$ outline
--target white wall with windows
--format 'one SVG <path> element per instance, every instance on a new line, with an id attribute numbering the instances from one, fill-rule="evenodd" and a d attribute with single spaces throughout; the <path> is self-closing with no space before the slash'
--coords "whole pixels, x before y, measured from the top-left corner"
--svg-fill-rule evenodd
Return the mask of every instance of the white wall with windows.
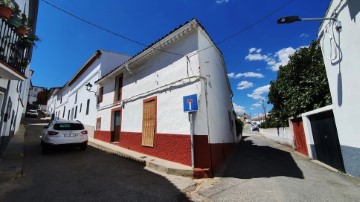
<path id="1" fill-rule="evenodd" d="M 126 61 L 130 57 L 125 55 L 104 51 L 96 51 L 95 53 L 74 76 L 70 79 L 68 83 L 52 96 L 48 101 L 49 106 L 47 110 L 51 113 L 54 113 L 57 119 L 76 120 L 81 121 L 89 132 L 89 136 L 92 137 L 96 123 L 97 103 L 97 95 L 98 91 L 97 87 L 94 83 L 100 78 L 101 72 L 107 73 L 117 66 Z M 91 83 L 92 87 L 88 92 L 86 85 Z"/>

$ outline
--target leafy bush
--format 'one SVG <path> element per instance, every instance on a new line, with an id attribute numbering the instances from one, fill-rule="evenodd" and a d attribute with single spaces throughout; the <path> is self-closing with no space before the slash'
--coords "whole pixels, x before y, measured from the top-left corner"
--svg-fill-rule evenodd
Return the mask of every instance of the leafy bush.
<path id="1" fill-rule="evenodd" d="M 289 126 L 287 121 L 279 121 L 279 120 L 274 118 L 270 116 L 270 117 L 267 118 L 266 121 L 262 122 L 259 126 L 261 128 L 272 128 L 287 127 Z"/>

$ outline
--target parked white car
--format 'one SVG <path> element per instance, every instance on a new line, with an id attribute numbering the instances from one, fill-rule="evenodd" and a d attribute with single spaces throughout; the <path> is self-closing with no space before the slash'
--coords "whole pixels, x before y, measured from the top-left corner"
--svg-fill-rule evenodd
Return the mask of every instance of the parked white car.
<path id="1" fill-rule="evenodd" d="M 48 124 L 50 125 L 44 127 L 42 136 L 41 137 L 41 141 L 42 149 L 43 153 L 47 153 L 49 149 L 56 146 L 67 145 L 71 145 L 80 146 L 80 150 L 86 150 L 88 142 L 88 131 L 84 129 L 84 125 L 79 121 L 57 120 L 55 120 Z"/>

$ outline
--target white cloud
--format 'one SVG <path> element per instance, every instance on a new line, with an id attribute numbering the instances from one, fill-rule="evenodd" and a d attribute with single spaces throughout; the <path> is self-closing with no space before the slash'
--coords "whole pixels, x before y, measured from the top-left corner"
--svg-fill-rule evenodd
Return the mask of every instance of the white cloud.
<path id="1" fill-rule="evenodd" d="M 275 57 L 277 58 L 277 62 L 271 65 L 273 66 L 269 67 L 274 71 L 278 71 L 280 66 L 284 66 L 287 65 L 290 59 L 289 60 L 289 56 L 295 53 L 296 49 L 295 49 L 291 47 L 287 47 L 289 48 L 284 48 L 275 53 Z"/>
<path id="2" fill-rule="evenodd" d="M 249 78 L 247 77 L 260 78 L 264 78 L 264 75 L 260 73 L 250 72 L 240 73 L 236 74 L 232 72 L 233 73 L 229 73 L 228 76 L 228 78 L 238 78 L 245 77 Z"/>
<path id="3" fill-rule="evenodd" d="M 230 1 L 228 0 L 216 0 L 216 3 L 219 4 L 228 3 Z"/>
<path id="4" fill-rule="evenodd" d="M 310 36 L 308 34 L 304 33 L 303 32 L 300 36 L 300 38 L 308 38 Z"/>
<path id="5" fill-rule="evenodd" d="M 235 73 L 231 72 L 233 73 L 229 73 L 228 75 L 228 78 L 235 78 Z"/>
<path id="6" fill-rule="evenodd" d="M 259 54 L 258 52 L 254 54 L 253 52 L 251 53 L 249 53 L 245 58 L 246 60 L 253 61 L 263 61 L 263 60 L 265 61 L 269 59 L 267 55 L 261 55 L 259 51 Z"/>
<path id="7" fill-rule="evenodd" d="M 257 103 L 252 104 L 252 107 L 257 108 L 263 105 L 262 104 L 261 102 L 257 102 Z"/>
<path id="8" fill-rule="evenodd" d="M 296 49 L 292 48 L 293 47 L 284 48 L 276 52 L 274 55 L 270 54 L 266 55 L 265 54 L 261 54 L 262 49 L 251 48 L 249 49 L 249 53 L 245 58 L 246 60 L 253 61 L 262 61 L 266 62 L 269 68 L 273 71 L 278 71 L 280 66 L 284 66 L 288 64 L 289 60 L 289 56 L 295 53 L 295 51 L 303 47 L 303 46 Z"/>
<path id="9" fill-rule="evenodd" d="M 256 51 L 258 49 L 254 48 L 250 48 L 249 51 L 249 53 L 252 53 Z"/>
<path id="10" fill-rule="evenodd" d="M 261 99 L 265 99 L 265 96 L 262 94 L 265 94 L 269 92 L 270 85 L 265 85 L 267 86 L 263 86 L 256 89 L 250 94 L 247 94 L 247 96 L 252 98 L 256 100 Z"/>
<path id="11" fill-rule="evenodd" d="M 245 107 L 237 105 L 236 103 L 233 103 L 234 111 L 238 114 L 243 114 L 245 111 Z"/>
<path id="12" fill-rule="evenodd" d="M 240 81 L 242 82 L 238 83 L 237 88 L 239 90 L 241 90 L 253 87 L 253 83 L 252 82 L 244 81 Z"/>

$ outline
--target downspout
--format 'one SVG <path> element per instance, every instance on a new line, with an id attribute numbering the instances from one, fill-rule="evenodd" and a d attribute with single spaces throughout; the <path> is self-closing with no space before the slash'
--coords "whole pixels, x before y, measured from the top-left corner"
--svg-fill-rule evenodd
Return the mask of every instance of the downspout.
<path id="1" fill-rule="evenodd" d="M 207 81 L 206 77 L 204 77 L 205 83 L 205 94 L 206 110 L 207 124 L 208 138 L 208 142 L 210 153 L 210 169 L 213 173 L 214 172 L 213 168 L 212 159 L 212 155 L 211 142 L 210 144 L 211 140 L 210 130 L 209 123 L 209 115 L 208 104 L 208 100 L 207 95 L 208 97 L 207 86 Z M 200 67 L 199 68 L 200 70 Z"/>

